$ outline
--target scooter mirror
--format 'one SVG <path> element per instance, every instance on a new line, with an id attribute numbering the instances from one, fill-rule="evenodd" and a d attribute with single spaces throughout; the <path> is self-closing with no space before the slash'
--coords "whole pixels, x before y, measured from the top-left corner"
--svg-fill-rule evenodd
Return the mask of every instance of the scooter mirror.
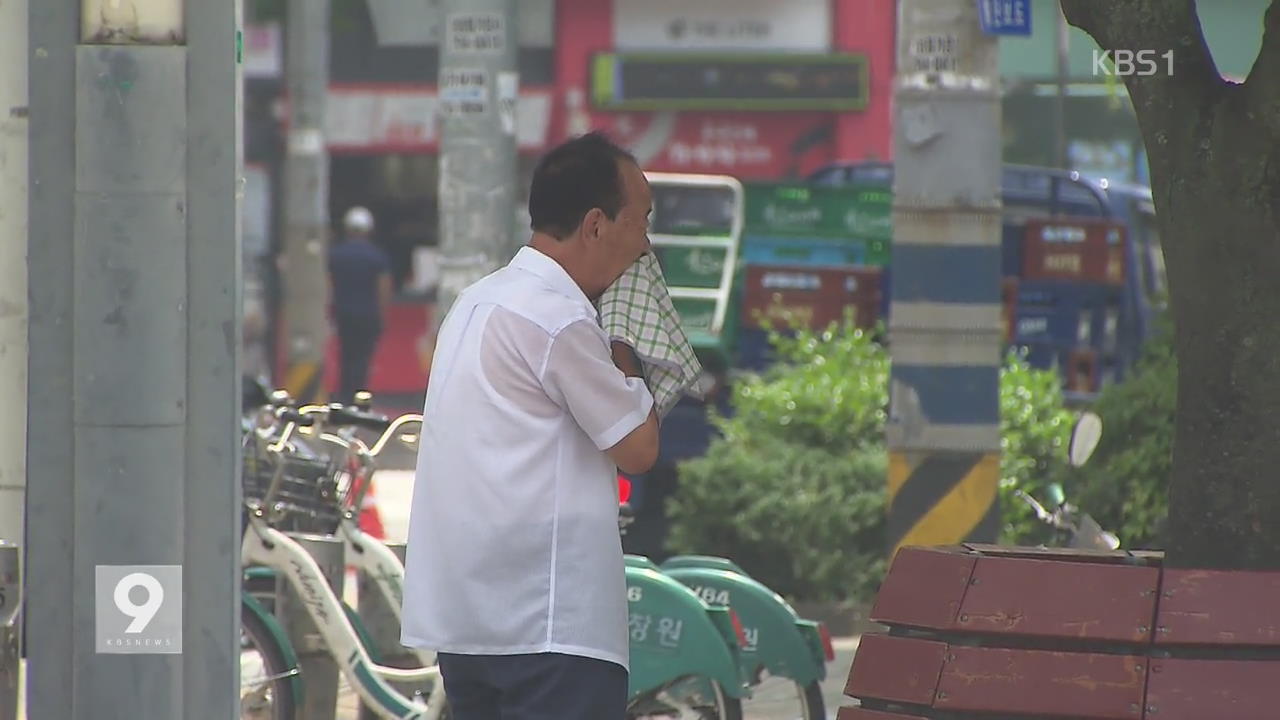
<path id="1" fill-rule="evenodd" d="M 1081 467 L 1087 462 L 1095 450 L 1100 440 L 1102 432 L 1102 419 L 1093 412 L 1084 412 L 1077 421 L 1073 429 L 1069 449 L 1069 459 L 1072 466 Z"/>

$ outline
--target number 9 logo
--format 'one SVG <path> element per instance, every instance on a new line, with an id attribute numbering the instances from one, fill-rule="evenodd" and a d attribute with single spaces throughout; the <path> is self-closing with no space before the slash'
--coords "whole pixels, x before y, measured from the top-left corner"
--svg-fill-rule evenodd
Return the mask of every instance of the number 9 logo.
<path id="1" fill-rule="evenodd" d="M 115 587 L 113 596 L 116 607 L 126 616 L 133 619 L 126 629 L 126 633 L 134 634 L 143 632 L 164 603 L 164 591 L 159 581 L 150 573 L 136 572 L 123 577 Z M 130 592 L 139 586 L 147 591 L 147 600 L 141 604 L 134 603 L 130 597 Z"/>

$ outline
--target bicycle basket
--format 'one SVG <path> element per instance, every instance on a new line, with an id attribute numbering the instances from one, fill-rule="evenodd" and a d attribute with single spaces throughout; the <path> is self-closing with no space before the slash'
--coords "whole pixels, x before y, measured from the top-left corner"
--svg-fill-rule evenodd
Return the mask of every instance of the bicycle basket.
<path id="1" fill-rule="evenodd" d="M 306 457 L 296 454 L 272 455 L 247 448 L 243 460 L 243 492 L 246 501 L 258 501 L 268 512 L 268 517 L 273 527 L 284 532 L 331 534 L 336 532 L 342 516 L 341 499 L 345 492 L 341 487 L 346 477 L 336 462 L 326 457 Z M 276 494 L 270 499 L 266 498 L 278 467 L 282 462 L 283 468 Z"/>

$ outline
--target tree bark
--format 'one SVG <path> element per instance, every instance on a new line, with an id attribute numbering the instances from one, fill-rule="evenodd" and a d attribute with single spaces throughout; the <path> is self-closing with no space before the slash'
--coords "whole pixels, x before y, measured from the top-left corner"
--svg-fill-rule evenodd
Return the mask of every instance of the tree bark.
<path id="1" fill-rule="evenodd" d="M 1173 51 L 1172 76 L 1162 57 L 1156 75 L 1124 77 L 1149 158 L 1152 187 L 1168 275 L 1179 375 L 1166 561 L 1170 566 L 1227 569 L 1280 569 L 1280 347 L 1280 0 L 1274 0 L 1266 13 L 1263 46 L 1246 82 L 1238 84 L 1221 79 L 1203 37 L 1194 0 L 1061 0 L 1068 22 L 1090 34 L 1102 49 Z"/>

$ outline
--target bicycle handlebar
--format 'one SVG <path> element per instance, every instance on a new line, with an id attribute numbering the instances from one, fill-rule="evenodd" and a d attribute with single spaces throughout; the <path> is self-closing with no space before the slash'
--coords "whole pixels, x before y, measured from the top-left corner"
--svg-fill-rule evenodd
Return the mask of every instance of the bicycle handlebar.
<path id="1" fill-rule="evenodd" d="M 1059 508 L 1052 512 L 1049 511 L 1033 497 L 1019 489 L 1015 491 L 1015 495 L 1021 499 L 1030 506 L 1035 513 L 1038 519 L 1047 524 L 1058 529 L 1069 530 L 1073 529 L 1073 525 L 1063 518 L 1063 513 L 1066 508 Z"/>
<path id="2" fill-rule="evenodd" d="M 309 427 L 314 426 L 316 420 L 313 415 L 305 414 L 289 408 L 281 408 L 277 410 L 276 415 L 280 420 L 291 423 L 301 427 Z"/>
<path id="3" fill-rule="evenodd" d="M 303 416 L 309 417 L 324 425 L 336 427 L 362 427 L 378 432 L 384 432 L 392 425 L 392 421 L 384 415 L 362 411 L 353 407 L 345 406 L 340 403 L 334 403 L 327 405 L 314 404 L 300 407 L 297 412 Z"/>
<path id="4" fill-rule="evenodd" d="M 408 413 L 400 416 L 393 420 L 379 438 L 369 450 L 369 454 L 374 457 L 378 456 L 395 435 L 402 432 L 400 428 L 405 425 L 409 425 L 413 423 L 417 423 L 421 425 L 423 419 L 420 414 L 412 413 Z"/>
<path id="5" fill-rule="evenodd" d="M 282 407 L 297 408 L 299 404 L 285 389 L 276 389 L 269 394 L 268 399 L 270 404 L 276 407 Z"/>
<path id="6" fill-rule="evenodd" d="M 391 425 L 391 421 L 387 416 L 335 404 L 330 406 L 328 414 L 327 421 L 330 425 L 360 427 L 382 433 L 386 431 Z"/>

